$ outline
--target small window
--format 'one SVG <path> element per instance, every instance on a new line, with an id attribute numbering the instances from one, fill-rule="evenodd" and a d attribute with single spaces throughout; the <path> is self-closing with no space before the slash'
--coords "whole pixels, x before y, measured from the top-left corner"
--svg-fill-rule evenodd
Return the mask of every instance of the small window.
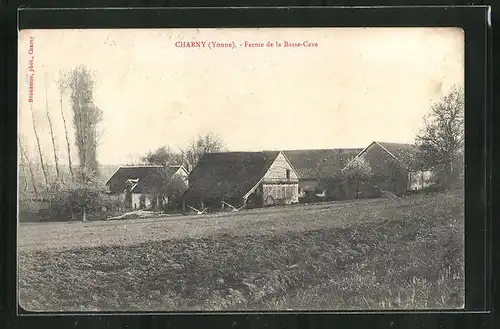
<path id="1" fill-rule="evenodd" d="M 289 181 L 290 177 L 290 169 L 286 169 L 286 179 L 288 179 Z"/>

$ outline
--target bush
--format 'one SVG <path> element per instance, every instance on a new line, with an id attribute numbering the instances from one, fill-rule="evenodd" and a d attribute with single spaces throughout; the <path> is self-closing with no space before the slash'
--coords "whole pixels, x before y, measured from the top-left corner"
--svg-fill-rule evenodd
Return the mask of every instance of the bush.
<path id="1" fill-rule="evenodd" d="M 42 221 L 42 215 L 40 212 L 40 204 L 33 198 L 35 197 L 31 197 L 24 195 L 20 195 L 18 203 L 19 204 L 18 213 L 18 217 L 20 221 Z"/>
<path id="2" fill-rule="evenodd" d="M 67 182 L 60 185 L 53 191 L 49 209 L 50 217 L 53 220 L 70 220 L 102 219 L 110 215 L 114 215 L 121 210 L 121 201 L 118 196 L 109 195 L 104 186 L 94 175 L 78 175 L 74 181 Z"/>
<path id="3" fill-rule="evenodd" d="M 48 194 L 43 190 L 42 197 L 35 195 L 24 190 L 20 190 L 18 197 L 18 217 L 20 221 L 40 221 L 47 217 L 47 214 L 46 214 L 50 198 Z"/>
<path id="4" fill-rule="evenodd" d="M 333 177 L 326 179 L 320 180 L 320 184 L 326 191 L 326 199 L 330 201 L 339 200 L 343 200 L 347 199 L 347 193 L 346 188 L 347 182 L 344 177 L 338 176 L 340 177 Z"/>
<path id="5" fill-rule="evenodd" d="M 33 214 L 37 212 L 39 208 L 36 202 L 33 198 L 25 196 L 20 196 L 19 199 L 19 213 L 29 213 Z"/>
<path id="6" fill-rule="evenodd" d="M 102 196 L 102 207 L 101 216 L 109 217 L 117 215 L 123 212 L 124 210 L 123 201 L 120 196 L 108 194 L 106 194 Z"/>
<path id="7" fill-rule="evenodd" d="M 165 204 L 163 205 L 162 210 L 163 212 L 172 214 L 173 213 L 182 213 L 183 205 L 181 200 L 173 199 L 175 200 L 170 200 Z"/>
<path id="8" fill-rule="evenodd" d="M 170 199 L 174 200 L 179 198 L 182 195 L 186 188 L 186 183 L 183 178 L 174 176 L 172 178 L 167 171 L 161 170 L 151 172 L 145 179 L 144 185 L 147 186 L 145 193 L 152 200 L 151 207 L 152 211 L 158 208 L 163 211 L 170 206 L 161 201 L 159 205 L 156 201 L 158 197 L 161 200 Z"/>

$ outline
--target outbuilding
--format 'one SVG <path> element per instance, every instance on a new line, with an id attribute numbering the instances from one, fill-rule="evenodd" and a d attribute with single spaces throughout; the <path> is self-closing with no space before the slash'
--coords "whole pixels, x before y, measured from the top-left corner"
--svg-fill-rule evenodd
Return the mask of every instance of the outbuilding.
<path id="1" fill-rule="evenodd" d="M 298 203 L 298 189 L 299 179 L 296 171 L 283 152 L 279 151 L 264 151 L 262 152 L 231 152 L 209 153 L 203 155 L 188 177 L 189 187 L 184 194 L 183 198 L 186 207 L 193 208 L 199 211 L 208 207 L 218 210 L 230 209 L 237 210 L 243 207 L 251 208 L 284 204 L 291 204 Z"/>
<path id="2" fill-rule="evenodd" d="M 391 193 L 397 195 L 401 195 L 407 192 L 423 189 L 433 184 L 435 180 L 433 172 L 424 166 L 419 158 L 419 151 L 417 146 L 412 144 L 380 142 L 374 141 L 354 157 L 346 166 L 343 170 L 345 170 L 357 161 L 362 161 L 368 165 L 370 169 L 370 183 L 371 187 L 375 187 L 379 190 Z"/>
<path id="3" fill-rule="evenodd" d="M 151 200 L 148 192 L 155 189 L 161 190 L 160 184 L 165 183 L 154 178 L 165 176 L 171 178 L 177 177 L 184 181 L 187 188 L 187 179 L 188 173 L 183 166 L 172 166 L 150 165 L 147 166 L 125 166 L 119 167 L 117 171 L 110 177 L 106 183 L 110 194 L 119 195 L 123 200 L 125 208 L 132 209 L 140 209 L 149 207 L 152 202 L 158 202 L 158 200 Z M 161 200 L 167 202 L 169 200 Z"/>

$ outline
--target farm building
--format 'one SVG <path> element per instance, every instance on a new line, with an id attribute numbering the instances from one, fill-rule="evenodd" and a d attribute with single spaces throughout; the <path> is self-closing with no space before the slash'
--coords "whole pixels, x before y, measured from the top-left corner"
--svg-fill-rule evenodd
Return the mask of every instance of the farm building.
<path id="1" fill-rule="evenodd" d="M 245 207 L 252 208 L 280 204 L 290 204 L 298 202 L 298 176 L 294 168 L 290 163 L 285 154 L 279 151 L 266 151 L 264 152 L 235 152 L 209 153 L 204 155 L 193 169 L 189 176 L 189 187 L 186 191 L 183 198 L 186 206 L 201 209 L 205 207 L 210 207 L 214 209 L 223 209 L 227 207 L 234 209 Z"/>
<path id="2" fill-rule="evenodd" d="M 153 202 L 157 204 L 169 201 L 168 199 L 160 200 L 151 200 L 150 196 L 150 192 L 155 190 L 158 191 L 162 189 L 161 184 L 165 183 L 160 177 L 178 178 L 185 184 L 184 189 L 187 188 L 187 178 L 188 174 L 184 167 L 180 166 L 122 166 L 112 175 L 106 183 L 110 193 L 120 195 L 123 199 L 126 208 L 131 209 L 140 209 L 149 207 Z"/>
<path id="3" fill-rule="evenodd" d="M 300 197 L 310 200 L 323 196 L 328 197 L 333 197 L 333 195 L 328 196 L 327 194 L 334 194 L 334 191 L 331 191 L 332 186 L 326 186 L 325 183 L 334 180 L 340 176 L 342 170 L 352 158 L 356 156 L 363 149 L 359 148 L 347 148 L 345 149 L 321 149 L 299 150 L 291 150 L 283 151 L 298 173 L 299 179 L 299 193 Z M 336 186 L 338 189 L 340 186 Z"/>
<path id="4" fill-rule="evenodd" d="M 354 157 L 345 167 L 344 171 L 357 162 L 362 161 L 369 166 L 371 176 L 368 188 L 371 189 L 374 187 L 378 190 L 390 192 L 396 195 L 401 195 L 407 192 L 421 189 L 433 184 L 434 180 L 434 176 L 432 172 L 418 165 L 418 149 L 416 145 L 409 144 L 378 142 L 374 141 Z"/>

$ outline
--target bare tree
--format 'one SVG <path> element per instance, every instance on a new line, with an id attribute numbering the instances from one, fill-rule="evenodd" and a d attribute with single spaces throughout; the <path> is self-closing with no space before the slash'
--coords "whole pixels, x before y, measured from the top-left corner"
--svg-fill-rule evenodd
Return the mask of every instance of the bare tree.
<path id="1" fill-rule="evenodd" d="M 93 90 L 95 82 L 89 69 L 83 66 L 79 66 L 69 72 L 67 79 L 73 113 L 73 123 L 75 127 L 75 132 L 76 144 L 78 152 L 79 162 L 81 172 L 91 172 L 97 176 L 99 169 L 97 159 L 97 125 L 102 119 L 102 112 L 95 104 L 93 98 Z"/>
<path id="2" fill-rule="evenodd" d="M 52 122 L 51 119 L 48 107 L 47 87 L 46 74 L 44 77 L 45 82 L 44 87 L 45 85 L 45 104 L 46 114 L 49 126 L 50 133 L 52 142 L 54 159 L 56 174 L 56 176 L 58 180 L 60 179 L 60 175 L 58 157 L 55 139 Z"/>
<path id="3" fill-rule="evenodd" d="M 372 168 L 369 164 L 364 158 L 359 157 L 351 162 L 343 169 L 342 173 L 345 180 L 349 183 L 354 183 L 356 187 L 355 196 L 356 200 L 358 198 L 360 190 L 360 183 L 369 183 L 373 176 Z"/>
<path id="4" fill-rule="evenodd" d="M 19 178 L 18 183 L 19 191 L 24 191 L 24 192 L 28 191 L 29 185 L 28 186 L 28 181 L 26 177 L 26 165 L 24 159 L 24 157 L 21 157 L 21 162 L 19 168 L 20 166 L 19 174 Z M 21 188 L 22 185 L 22 190 Z"/>
<path id="5" fill-rule="evenodd" d="M 32 116 L 33 127 L 36 140 L 39 154 L 40 162 L 45 182 L 46 187 L 47 186 L 49 185 L 49 181 L 48 176 L 43 158 L 43 155 L 40 143 L 40 141 L 36 127 L 36 122 L 35 115 L 32 103 L 30 103 L 30 107 Z"/>
<path id="6" fill-rule="evenodd" d="M 92 172 L 87 173 L 77 172 L 81 170 L 78 168 L 75 173 L 75 179 L 67 184 L 63 185 L 60 191 L 54 196 L 52 204 L 61 211 L 69 211 L 73 220 L 76 214 L 80 213 L 82 222 L 87 221 L 87 215 L 89 212 L 95 212 L 101 210 L 106 201 L 106 190 L 101 181 L 100 181 L 94 176 Z"/>
<path id="7" fill-rule="evenodd" d="M 21 153 L 21 154 L 26 160 L 31 179 L 33 190 L 35 194 L 35 197 L 38 198 L 38 193 L 36 181 L 32 164 L 28 155 L 22 144 L 20 139 L 18 139 L 19 146 Z"/>
<path id="8" fill-rule="evenodd" d="M 149 196 L 152 203 L 151 205 L 154 210 L 157 207 L 164 207 L 166 201 L 179 197 L 185 190 L 187 186 L 185 181 L 180 177 L 169 175 L 168 171 L 161 169 L 150 172 L 151 173 L 145 177 L 145 193 Z"/>
<path id="9" fill-rule="evenodd" d="M 227 149 L 223 142 L 217 135 L 213 134 L 207 134 L 201 137 L 201 135 L 191 142 L 190 146 L 186 149 L 181 152 L 185 162 L 187 168 L 190 170 L 196 165 L 203 154 L 208 153 L 212 153 L 219 152 L 223 151 Z"/>
<path id="10" fill-rule="evenodd" d="M 463 156 L 464 138 L 464 95 L 463 88 L 454 86 L 441 100 L 432 105 L 430 112 L 424 119 L 424 125 L 417 137 L 416 141 L 420 148 L 421 152 L 421 157 L 425 165 L 433 169 L 442 174 L 442 182 L 445 188 L 450 188 L 455 175 L 464 169 L 459 167 Z"/>
<path id="11" fill-rule="evenodd" d="M 145 164 L 152 165 L 175 165 L 182 164 L 183 160 L 182 155 L 174 152 L 167 146 L 163 146 L 151 152 L 148 152 L 144 157 L 143 155 L 142 160 Z"/>
<path id="12" fill-rule="evenodd" d="M 68 161 L 70 173 L 72 178 L 74 177 L 72 161 L 71 154 L 71 150 L 68 132 L 66 120 L 64 113 L 63 106 L 63 96 L 67 93 L 68 85 L 68 80 L 66 75 L 61 71 L 58 79 L 57 82 L 58 87 L 60 96 L 60 107 L 61 115 L 63 122 L 64 129 L 67 146 Z"/>

